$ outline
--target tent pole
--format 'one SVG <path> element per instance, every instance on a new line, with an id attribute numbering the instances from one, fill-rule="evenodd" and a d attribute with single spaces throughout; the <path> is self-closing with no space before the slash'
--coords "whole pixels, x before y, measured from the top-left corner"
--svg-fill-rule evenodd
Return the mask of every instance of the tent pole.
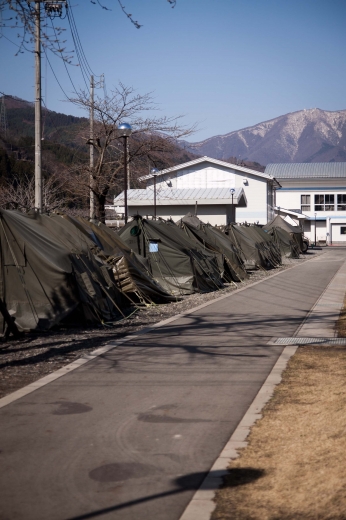
<path id="1" fill-rule="evenodd" d="M 5 338 L 7 339 L 12 332 L 13 336 L 17 337 L 21 334 L 20 333 L 14 321 L 8 312 L 6 306 L 3 301 L 4 300 L 0 299 L 0 311 L 8 327 L 8 328 L 5 333 Z"/>

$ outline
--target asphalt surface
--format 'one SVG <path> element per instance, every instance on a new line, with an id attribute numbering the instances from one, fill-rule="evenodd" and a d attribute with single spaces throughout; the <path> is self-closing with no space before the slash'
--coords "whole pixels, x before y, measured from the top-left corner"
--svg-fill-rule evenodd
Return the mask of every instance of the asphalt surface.
<path id="1" fill-rule="evenodd" d="M 284 347 L 266 345 L 272 337 L 291 337 L 346 259 L 346 250 L 329 248 L 321 256 L 221 300 L 117 347 L 67 375 L 0 409 L 0 490 L 0 520 L 64 520 L 96 518 L 131 520 L 178 520 L 208 471 L 235 429 L 280 355 Z"/>

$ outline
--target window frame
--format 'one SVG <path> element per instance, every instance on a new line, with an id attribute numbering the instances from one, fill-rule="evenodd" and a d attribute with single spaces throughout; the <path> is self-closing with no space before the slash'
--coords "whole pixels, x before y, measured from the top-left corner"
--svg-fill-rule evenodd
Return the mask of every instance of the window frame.
<path id="1" fill-rule="evenodd" d="M 301 200 L 300 198 L 301 206 L 301 210 L 302 212 L 307 211 L 311 211 L 311 195 L 309 194 L 301 194 Z"/>
<path id="2" fill-rule="evenodd" d="M 346 211 L 346 194 L 342 193 L 341 194 L 337 194 L 337 211 Z M 340 203 L 339 201 L 342 197 L 343 199 L 343 201 L 340 200 Z"/>
<path id="3" fill-rule="evenodd" d="M 315 193 L 314 196 L 314 211 L 317 212 L 322 212 L 335 211 L 335 194 L 333 193 Z"/>

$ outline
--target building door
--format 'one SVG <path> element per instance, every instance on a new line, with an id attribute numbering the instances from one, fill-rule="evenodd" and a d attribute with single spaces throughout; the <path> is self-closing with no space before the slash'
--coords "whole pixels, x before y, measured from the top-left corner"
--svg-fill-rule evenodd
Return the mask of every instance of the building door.
<path id="1" fill-rule="evenodd" d="M 345 244 L 346 246 L 346 221 L 345 223 L 333 224 L 331 226 L 331 242 L 334 244 Z"/>

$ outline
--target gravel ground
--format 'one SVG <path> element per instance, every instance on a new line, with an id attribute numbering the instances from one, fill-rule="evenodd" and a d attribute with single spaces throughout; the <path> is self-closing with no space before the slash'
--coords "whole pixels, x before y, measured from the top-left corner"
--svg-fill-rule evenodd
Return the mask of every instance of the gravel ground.
<path id="1" fill-rule="evenodd" d="M 120 321 L 112 327 L 75 328 L 71 327 L 52 330 L 45 333 L 27 333 L 21 339 L 4 341 L 0 342 L 0 398 L 13 392 L 39 379 L 86 354 L 112 341 L 140 330 L 147 326 L 181 313 L 225 294 L 233 292 L 237 287 L 233 285 L 229 285 L 222 289 L 211 293 L 188 295 L 181 301 L 163 305 L 150 306 L 139 310 L 126 320 Z M 302 263 L 323 252 L 315 250 L 310 251 L 299 259 L 287 259 L 281 267 L 271 271 L 255 271 L 251 273 L 249 279 L 239 284 L 238 288 L 244 287 L 257 281 L 263 280 L 275 272 L 281 271 Z"/>

